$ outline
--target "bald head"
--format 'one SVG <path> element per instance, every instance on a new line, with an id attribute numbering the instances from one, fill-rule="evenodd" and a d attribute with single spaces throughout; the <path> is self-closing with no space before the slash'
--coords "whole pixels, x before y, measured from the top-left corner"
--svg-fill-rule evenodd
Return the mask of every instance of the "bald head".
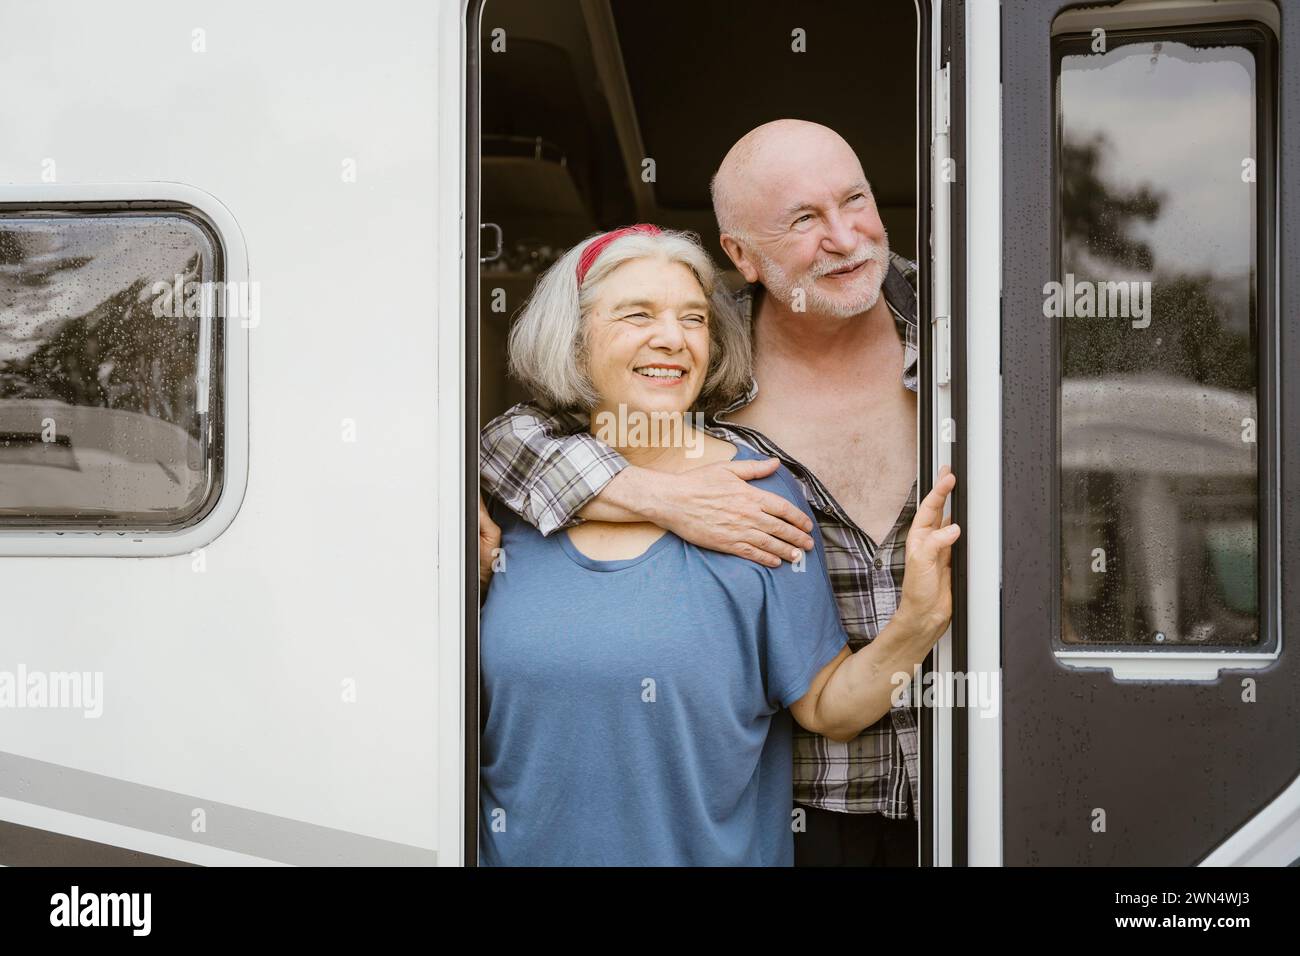
<path id="1" fill-rule="evenodd" d="M 794 119 L 781 119 L 756 127 L 737 141 L 725 156 L 711 184 L 714 211 L 721 232 L 744 236 L 753 231 L 756 223 L 783 211 L 774 207 L 791 194 L 791 185 L 812 169 L 833 160 L 852 164 L 861 175 L 861 164 L 849 144 L 836 131 L 820 124 Z"/>
<path id="2" fill-rule="evenodd" d="M 784 119 L 761 125 L 741 138 L 726 155 L 711 186 L 723 250 L 747 282 L 761 284 L 790 315 L 806 312 L 837 320 L 851 319 L 875 308 L 889 263 L 888 237 L 858 157 L 846 141 L 831 128 L 807 121 Z"/>

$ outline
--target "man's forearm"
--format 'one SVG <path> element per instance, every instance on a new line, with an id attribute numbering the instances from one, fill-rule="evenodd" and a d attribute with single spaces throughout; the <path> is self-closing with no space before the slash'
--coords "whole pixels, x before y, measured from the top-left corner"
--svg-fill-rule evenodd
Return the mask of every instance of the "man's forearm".
<path id="1" fill-rule="evenodd" d="M 483 489 L 546 536 L 578 522 L 581 510 L 628 464 L 615 450 L 585 431 L 585 417 L 572 413 L 549 413 L 527 405 L 517 405 L 488 423 L 480 437 L 480 483 Z"/>
<path id="2" fill-rule="evenodd" d="M 899 675 L 904 675 L 907 683 L 911 682 L 915 667 L 923 661 L 939 636 L 903 612 L 896 614 L 874 640 L 848 657 L 833 673 L 819 696 L 816 709 L 818 725 L 824 735 L 836 740 L 850 739 L 885 716 L 892 707 L 894 695 L 901 682 Z"/>
<path id="3" fill-rule="evenodd" d="M 670 480 L 666 474 L 629 464 L 604 486 L 598 495 L 587 503 L 578 513 L 579 517 L 589 520 L 624 523 L 646 521 L 659 524 L 658 518 L 662 513 L 660 491 L 664 482 Z"/>

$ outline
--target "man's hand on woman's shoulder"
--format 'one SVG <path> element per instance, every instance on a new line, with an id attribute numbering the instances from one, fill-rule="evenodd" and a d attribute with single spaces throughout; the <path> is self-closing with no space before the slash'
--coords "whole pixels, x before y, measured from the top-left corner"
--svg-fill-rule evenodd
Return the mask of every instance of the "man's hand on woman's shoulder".
<path id="1" fill-rule="evenodd" d="M 782 561 L 794 561 L 813 547 L 811 518 L 784 497 L 750 484 L 753 480 L 769 476 L 781 466 L 778 458 L 762 460 L 721 461 L 673 474 L 646 471 L 644 475 L 627 473 L 642 469 L 627 469 L 617 480 L 630 477 L 633 483 L 642 483 L 647 518 L 698 547 L 736 555 L 770 567 L 779 567 Z"/>

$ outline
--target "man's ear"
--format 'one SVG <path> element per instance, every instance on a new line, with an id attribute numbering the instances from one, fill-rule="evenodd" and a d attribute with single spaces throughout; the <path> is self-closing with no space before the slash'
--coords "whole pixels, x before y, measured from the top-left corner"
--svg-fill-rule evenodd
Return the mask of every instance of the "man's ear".
<path id="1" fill-rule="evenodd" d="M 725 253 L 748 283 L 755 283 L 758 279 L 758 271 L 754 263 L 740 242 L 733 236 L 723 232 L 720 237 L 720 243 Z"/>

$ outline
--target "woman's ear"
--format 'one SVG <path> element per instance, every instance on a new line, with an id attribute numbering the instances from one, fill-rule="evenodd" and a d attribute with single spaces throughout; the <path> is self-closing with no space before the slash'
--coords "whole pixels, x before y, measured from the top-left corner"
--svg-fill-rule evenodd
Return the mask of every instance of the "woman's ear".
<path id="1" fill-rule="evenodd" d="M 758 270 L 740 241 L 733 235 L 726 233 L 721 233 L 720 240 L 723 250 L 748 283 L 752 283 L 758 281 Z"/>

